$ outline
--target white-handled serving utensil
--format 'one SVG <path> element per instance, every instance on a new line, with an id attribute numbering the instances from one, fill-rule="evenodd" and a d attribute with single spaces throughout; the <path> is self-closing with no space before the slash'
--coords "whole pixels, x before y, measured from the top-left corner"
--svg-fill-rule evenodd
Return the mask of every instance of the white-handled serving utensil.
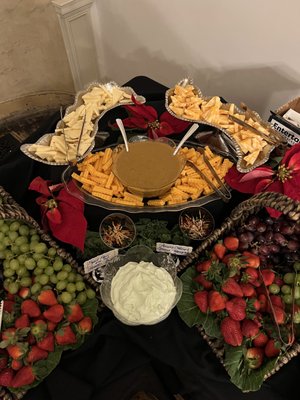
<path id="1" fill-rule="evenodd" d="M 129 151 L 128 142 L 126 133 L 123 123 L 121 119 L 116 119 L 116 122 L 121 132 L 125 146 L 127 152 Z"/>
<path id="2" fill-rule="evenodd" d="M 175 149 L 173 153 L 174 157 L 176 155 L 179 150 L 185 142 L 187 140 L 191 137 L 194 132 L 198 129 L 199 125 L 200 124 L 194 123 L 186 133 L 181 140 Z"/>

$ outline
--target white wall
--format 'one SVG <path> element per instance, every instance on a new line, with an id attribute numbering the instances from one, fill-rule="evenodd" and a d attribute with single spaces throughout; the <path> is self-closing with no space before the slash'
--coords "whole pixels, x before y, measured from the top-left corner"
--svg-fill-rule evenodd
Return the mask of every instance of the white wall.
<path id="1" fill-rule="evenodd" d="M 136 75 L 146 75 L 166 85 L 170 86 L 187 75 L 192 77 L 205 95 L 219 95 L 238 104 L 243 101 L 266 117 L 269 115 L 269 110 L 275 108 L 290 99 L 300 95 L 300 67 L 299 46 L 300 4 L 299 0 L 211 0 L 96 0 L 100 18 L 101 40 L 97 45 L 102 47 L 101 76 L 105 79 L 112 79 L 122 84 Z"/>

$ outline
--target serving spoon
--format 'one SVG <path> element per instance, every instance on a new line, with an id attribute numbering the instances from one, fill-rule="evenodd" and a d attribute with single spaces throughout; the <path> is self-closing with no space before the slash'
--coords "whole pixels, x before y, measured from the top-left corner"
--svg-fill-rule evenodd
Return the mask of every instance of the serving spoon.
<path id="1" fill-rule="evenodd" d="M 116 122 L 121 132 L 125 146 L 126 151 L 128 152 L 129 150 L 127 137 L 125 129 L 123 123 L 121 119 L 116 119 Z"/>
<path id="2" fill-rule="evenodd" d="M 199 125 L 200 124 L 194 123 L 186 133 L 181 140 L 175 149 L 173 153 L 174 157 L 176 155 L 179 150 L 185 142 L 187 140 L 191 137 L 194 132 L 198 129 Z"/>

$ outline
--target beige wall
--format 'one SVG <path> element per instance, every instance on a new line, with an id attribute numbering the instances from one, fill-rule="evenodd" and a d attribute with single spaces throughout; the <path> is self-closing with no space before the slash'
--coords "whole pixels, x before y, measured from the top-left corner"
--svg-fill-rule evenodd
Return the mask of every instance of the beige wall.
<path id="1" fill-rule="evenodd" d="M 230 101 L 238 102 L 243 101 L 263 114 L 269 115 L 269 109 L 277 106 L 291 98 L 300 95 L 299 19 L 300 13 L 300 4 L 299 0 L 219 0 L 96 0 L 99 12 L 102 41 L 103 67 L 102 75 L 121 83 L 125 82 L 136 75 L 146 75 L 167 85 L 171 85 L 187 75 L 191 76 L 206 95 L 221 95 Z"/>
<path id="2" fill-rule="evenodd" d="M 20 97 L 41 92 L 69 92 L 74 93 L 73 82 L 57 16 L 50 0 L 0 0 L 0 7 L 0 103 Z"/>

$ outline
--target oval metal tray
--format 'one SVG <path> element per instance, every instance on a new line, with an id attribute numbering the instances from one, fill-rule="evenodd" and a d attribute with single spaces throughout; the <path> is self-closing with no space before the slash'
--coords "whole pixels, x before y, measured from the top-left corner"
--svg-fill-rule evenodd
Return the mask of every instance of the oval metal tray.
<path id="1" fill-rule="evenodd" d="M 178 119 L 190 122 L 198 123 L 216 128 L 222 132 L 225 135 L 227 143 L 230 142 L 231 146 L 234 150 L 236 154 L 237 158 L 237 168 L 240 172 L 244 173 L 249 172 L 268 161 L 271 152 L 274 150 L 275 146 L 268 144 L 264 147 L 264 151 L 261 151 L 256 161 L 253 165 L 246 165 L 246 164 L 243 158 L 243 154 L 239 145 L 237 142 L 227 130 L 223 128 L 219 125 L 209 122 L 204 119 L 195 120 L 184 117 L 179 116 L 172 111 L 169 106 L 171 96 L 174 92 L 174 87 L 167 90 L 165 94 L 165 106 L 168 112 L 173 116 Z M 198 87 L 194 85 L 192 79 L 188 78 L 184 78 L 175 85 L 184 86 L 188 84 L 193 85 L 198 94 L 198 96 L 208 102 L 213 96 L 207 97 L 203 95 L 201 91 Z M 272 128 L 271 124 L 264 122 L 259 115 L 255 112 L 257 119 L 261 122 L 262 126 Z M 244 114 L 246 113 L 241 110 L 234 104 L 235 109 L 235 113 Z M 226 103 L 224 103 L 224 108 L 226 108 Z"/>
<path id="2" fill-rule="evenodd" d="M 104 87 L 107 91 L 111 91 L 113 88 L 117 88 L 125 92 L 131 96 L 134 96 L 137 101 L 141 103 L 145 103 L 146 101 L 145 97 L 139 95 L 130 87 L 120 87 L 117 83 L 113 82 L 104 83 L 95 82 L 91 82 L 85 89 L 80 91 L 76 93 L 75 99 L 73 104 L 67 107 L 64 115 L 67 115 L 74 111 L 78 107 L 83 104 L 82 96 L 90 91 L 95 87 Z M 82 159 L 88 155 L 93 149 L 95 145 L 95 137 L 98 131 L 98 123 L 101 118 L 109 111 L 120 106 L 134 104 L 131 100 L 121 101 L 115 105 L 106 109 L 101 112 L 97 118 L 93 121 L 94 125 L 94 128 L 91 135 L 92 141 L 90 146 L 86 152 L 78 160 L 78 161 Z M 36 154 L 29 151 L 29 147 L 33 144 L 28 144 L 24 143 L 26 144 L 21 145 L 20 150 L 27 156 L 34 160 L 45 164 L 57 166 L 66 165 L 70 164 L 67 162 L 60 162 L 48 161 L 41 158 L 36 155 Z M 55 133 L 47 133 L 40 138 L 35 144 L 48 145 L 50 142 L 52 136 L 57 134 Z M 60 129 L 62 127 L 63 121 L 59 120 L 56 125 L 56 129 Z"/>

